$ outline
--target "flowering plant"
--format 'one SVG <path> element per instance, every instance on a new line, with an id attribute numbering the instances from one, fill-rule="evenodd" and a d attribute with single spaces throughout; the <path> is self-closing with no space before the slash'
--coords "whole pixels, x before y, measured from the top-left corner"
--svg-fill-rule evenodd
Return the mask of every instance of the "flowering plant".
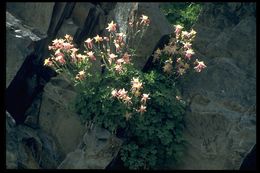
<path id="1" fill-rule="evenodd" d="M 181 137 L 182 124 L 185 107 L 185 102 L 181 99 L 180 94 L 174 84 L 167 75 L 172 75 L 172 77 L 177 77 L 184 74 L 188 68 L 186 64 L 189 62 L 194 53 L 189 44 L 196 34 L 193 30 L 189 33 L 181 32 L 181 27 L 177 25 L 175 31 L 176 37 L 162 50 L 158 49 L 154 55 L 154 63 L 164 64 L 162 68 L 164 73 L 154 70 L 145 73 L 137 69 L 131 61 L 135 56 L 135 49 L 150 24 L 150 20 L 148 16 L 142 15 L 139 21 L 129 21 L 129 29 L 127 33 L 119 33 L 117 24 L 113 21 L 109 23 L 106 29 L 109 35 L 102 37 L 98 35 L 93 38 L 87 38 L 84 43 L 85 50 L 82 53 L 73 43 L 73 38 L 69 35 L 65 35 L 64 39 L 55 39 L 49 47 L 53 54 L 44 61 L 44 65 L 52 68 L 58 73 L 72 80 L 78 90 L 78 96 L 75 102 L 75 110 L 82 118 L 83 122 L 90 126 L 93 124 L 103 126 L 121 138 L 125 139 L 125 143 L 120 152 L 121 159 L 126 167 L 133 169 L 149 169 L 154 167 L 167 156 L 171 157 L 176 156 L 183 141 Z M 196 60 L 197 65 L 194 69 L 199 72 L 206 67 L 203 62 Z M 102 68 L 95 68 L 94 65 L 100 61 Z M 173 72 L 177 69 L 177 73 Z"/>

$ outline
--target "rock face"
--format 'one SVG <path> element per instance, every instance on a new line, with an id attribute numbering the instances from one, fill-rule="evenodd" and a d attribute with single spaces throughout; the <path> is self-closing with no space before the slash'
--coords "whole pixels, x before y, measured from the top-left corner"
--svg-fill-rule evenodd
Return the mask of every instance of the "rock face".
<path id="1" fill-rule="evenodd" d="M 206 63 L 207 69 L 200 74 L 195 74 L 191 76 L 189 81 L 184 85 L 184 93 L 186 98 L 190 100 L 190 110 L 186 116 L 186 122 L 185 137 L 187 141 L 187 149 L 184 153 L 179 164 L 175 167 L 170 167 L 177 169 L 239 169 L 241 164 L 248 153 L 256 143 L 256 64 L 256 30 L 255 7 L 255 3 L 235 3 L 213 4 L 211 3 L 206 5 L 195 27 L 197 35 L 194 45 L 197 48 L 199 57 Z"/>
<path id="2" fill-rule="evenodd" d="M 51 137 L 45 134 L 42 130 L 38 129 L 33 129 L 27 126 L 21 125 L 17 126 L 14 119 L 10 116 L 8 112 L 6 114 L 6 169 L 29 169 L 48 168 L 52 169 L 57 167 L 58 163 L 60 163 L 60 156 L 57 150 L 55 143 Z"/>
<path id="3" fill-rule="evenodd" d="M 7 58 L 8 56 L 6 63 L 6 88 L 8 87 L 11 82 L 14 78 L 16 74 L 21 67 L 27 56 L 33 52 L 33 43 L 42 39 L 39 36 L 34 33 L 25 25 L 11 14 L 8 12 L 6 12 L 6 42 Z"/>
<path id="4" fill-rule="evenodd" d="M 60 153 L 65 157 L 66 154 L 72 151 L 76 148 L 80 141 L 84 133 L 85 128 L 83 124 L 81 124 L 80 120 L 78 115 L 69 110 L 69 107 L 76 95 L 75 90 L 74 92 L 73 87 L 70 83 L 60 76 L 51 79 L 49 83 L 45 86 L 44 91 L 42 98 L 39 120 L 39 124 L 40 128 L 55 139 Z"/>
<path id="5" fill-rule="evenodd" d="M 111 134 L 110 132 L 105 129 L 104 129 L 96 127 L 94 129 L 87 132 L 83 137 L 82 143 L 79 147 L 79 148 L 72 152 L 68 154 L 64 161 L 58 166 L 58 169 L 105 169 L 108 164 L 113 160 L 117 154 L 119 150 L 122 143 L 122 141 L 116 137 Z"/>
<path id="6" fill-rule="evenodd" d="M 35 28 L 41 32 L 42 34 L 46 34 L 48 30 L 52 16 L 52 12 L 54 7 L 54 3 L 53 2 L 51 3 L 21 3 L 17 2 L 19 3 L 7 3 L 7 10 L 11 13 L 23 20 L 25 24 L 30 24 L 31 27 Z"/>

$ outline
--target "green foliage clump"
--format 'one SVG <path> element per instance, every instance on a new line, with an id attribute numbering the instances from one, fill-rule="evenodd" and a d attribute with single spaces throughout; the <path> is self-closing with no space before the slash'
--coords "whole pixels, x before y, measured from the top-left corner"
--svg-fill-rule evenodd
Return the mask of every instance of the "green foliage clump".
<path id="1" fill-rule="evenodd" d="M 161 3 L 160 7 L 162 11 L 168 20 L 171 24 L 178 24 L 184 26 L 184 28 L 188 30 L 191 29 L 192 25 L 196 22 L 202 8 L 202 3 L 183 2 L 176 2 L 172 3 Z"/>
<path id="2" fill-rule="evenodd" d="M 180 94 L 175 85 L 170 79 L 156 71 L 151 71 L 147 73 L 143 73 L 133 70 L 129 70 L 129 72 L 119 78 L 120 84 L 125 86 L 129 85 L 130 76 L 139 75 L 145 85 L 144 92 L 148 93 L 152 96 L 147 105 L 147 113 L 132 115 L 132 118 L 127 120 L 124 116 L 126 107 L 122 107 L 122 103 L 117 100 L 111 100 L 111 88 L 115 87 L 116 82 L 112 84 L 112 87 L 107 87 L 106 83 L 110 81 L 109 75 L 103 78 L 104 79 L 100 85 L 101 86 L 90 93 L 83 93 L 79 95 L 76 105 L 76 109 L 85 122 L 90 121 L 95 121 L 94 123 L 106 128 L 118 135 L 121 133 L 121 136 L 126 139 L 124 144 L 121 149 L 120 156 L 125 166 L 131 169 L 153 169 L 158 165 L 162 164 L 164 160 L 169 158 L 173 159 L 177 155 L 176 153 L 180 154 L 182 145 L 184 141 L 181 134 L 183 127 L 183 117 L 185 109 L 185 102 L 177 99 L 176 95 Z M 121 83 L 125 80 L 125 84 Z"/>

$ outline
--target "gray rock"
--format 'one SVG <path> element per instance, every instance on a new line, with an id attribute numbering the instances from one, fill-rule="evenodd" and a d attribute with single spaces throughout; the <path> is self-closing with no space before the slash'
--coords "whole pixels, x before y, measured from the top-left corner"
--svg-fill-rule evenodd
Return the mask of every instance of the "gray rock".
<path id="1" fill-rule="evenodd" d="M 17 137 L 16 133 L 14 129 L 15 125 L 15 121 L 7 111 L 6 114 L 6 168 L 9 169 L 15 169 L 17 168 L 18 156 L 17 149 L 18 151 L 17 142 Z"/>
<path id="2" fill-rule="evenodd" d="M 6 116 L 6 169 L 28 169 L 51 168 L 56 168 L 60 161 L 60 157 L 58 153 L 54 142 L 52 138 L 48 136 L 40 129 L 33 129 L 27 126 L 21 125 L 16 126 L 14 121 L 7 111 Z"/>
<path id="3" fill-rule="evenodd" d="M 190 100 L 190 111 L 186 114 L 185 119 L 186 127 L 184 131 L 184 136 L 187 142 L 186 149 L 178 164 L 173 164 L 168 168 L 181 169 L 199 169 L 216 170 L 227 169 L 231 170 L 240 168 L 241 163 L 251 149 L 256 143 L 256 82 L 255 78 L 256 72 L 255 64 L 256 58 L 256 36 L 256 25 L 254 13 L 250 12 L 254 5 L 236 3 L 232 8 L 227 8 L 227 4 L 207 4 L 195 26 L 197 33 L 198 33 L 194 45 L 197 49 L 198 55 L 202 55 L 202 59 L 206 63 L 207 67 L 203 72 L 189 76 L 189 80 L 183 87 L 184 97 Z M 235 17 L 230 18 L 230 15 Z M 242 12 L 246 10 L 249 12 Z"/>
<path id="4" fill-rule="evenodd" d="M 51 79 L 51 81 L 45 86 L 43 95 L 41 108 L 39 118 L 39 124 L 42 129 L 56 140 L 58 147 L 60 153 L 65 157 L 65 154 L 74 150 L 78 144 L 83 135 L 85 127 L 81 122 L 79 116 L 70 110 L 69 107 L 76 95 L 73 85 L 64 79 L 60 76 Z"/>
<path id="5" fill-rule="evenodd" d="M 6 12 L 6 46 L 6 57 L 7 55 L 6 62 L 6 88 L 7 88 L 15 76 L 22 65 L 27 56 L 33 52 L 34 50 L 34 43 L 42 39 L 42 37 L 32 32 L 31 28 L 25 25 L 11 14 L 8 12 Z"/>
<path id="6" fill-rule="evenodd" d="M 101 128 L 95 127 L 94 129 L 89 131 L 84 135 L 83 140 L 84 144 L 79 148 L 72 152 L 67 155 L 65 159 L 58 167 L 58 169 L 105 169 L 109 164 L 117 155 L 120 148 L 122 144 L 122 141 L 116 137 L 106 130 Z"/>
<path id="7" fill-rule="evenodd" d="M 12 3 L 7 3 L 7 10 L 13 14 L 17 17 L 24 21 L 24 23 L 36 29 L 42 34 L 46 35 L 49 27 L 52 15 L 54 4 L 53 2 L 49 3 L 34 3 L 36 2 L 32 3 L 27 2 L 25 3 L 19 2 L 15 3 L 11 2 Z"/>

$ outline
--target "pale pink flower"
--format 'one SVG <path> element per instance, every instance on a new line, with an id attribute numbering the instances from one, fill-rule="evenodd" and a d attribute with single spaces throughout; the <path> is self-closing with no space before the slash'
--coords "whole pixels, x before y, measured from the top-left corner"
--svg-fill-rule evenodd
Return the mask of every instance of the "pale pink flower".
<path id="1" fill-rule="evenodd" d="M 201 70 L 207 67 L 204 63 L 203 61 L 199 61 L 196 59 L 195 63 L 197 63 L 197 66 L 193 68 L 198 72 L 201 72 Z"/>
<path id="2" fill-rule="evenodd" d="M 196 31 L 192 29 L 189 34 L 189 37 L 193 37 L 196 36 L 197 31 L 196 33 Z"/>
<path id="3" fill-rule="evenodd" d="M 63 49 L 68 50 L 69 50 L 74 47 L 72 44 L 68 43 L 64 43 L 62 44 L 63 48 Z"/>
<path id="4" fill-rule="evenodd" d="M 186 49 L 191 49 L 192 44 L 189 42 L 185 42 L 183 46 L 185 50 Z"/>
<path id="5" fill-rule="evenodd" d="M 94 56 L 94 52 L 90 51 L 91 52 L 87 52 L 88 57 L 92 60 L 96 60 L 96 57 Z"/>
<path id="6" fill-rule="evenodd" d="M 127 91 L 123 88 L 124 89 L 119 89 L 117 93 L 118 94 L 118 98 L 121 99 L 126 98 L 124 97 L 128 97 L 127 96 L 128 91 Z"/>
<path id="7" fill-rule="evenodd" d="M 187 31 L 182 31 L 182 38 L 189 38 L 190 35 L 189 34 Z"/>
<path id="8" fill-rule="evenodd" d="M 183 28 L 181 25 L 175 25 L 175 32 L 177 36 L 181 31 Z"/>
<path id="9" fill-rule="evenodd" d="M 142 15 L 142 17 L 140 17 L 141 21 L 140 24 L 149 25 L 150 21 L 148 17 L 149 16 Z"/>
<path id="10" fill-rule="evenodd" d="M 140 90 L 142 88 L 142 84 L 139 80 L 139 78 L 134 78 L 134 76 L 131 82 L 132 84 L 132 91 L 134 92 Z"/>
<path id="11" fill-rule="evenodd" d="M 122 58 L 118 59 L 116 62 L 117 64 L 121 64 L 124 63 L 124 59 Z"/>
<path id="12" fill-rule="evenodd" d="M 130 62 L 130 55 L 126 52 L 123 56 L 122 58 L 124 59 L 124 63 L 127 64 L 131 63 Z"/>
<path id="13" fill-rule="evenodd" d="M 93 47 L 93 41 L 92 43 L 93 39 L 88 38 L 85 42 L 87 44 L 87 48 L 90 49 L 94 48 Z"/>
<path id="14" fill-rule="evenodd" d="M 116 30 L 117 23 L 116 25 L 116 22 L 115 24 L 113 20 L 111 23 L 109 23 L 107 28 L 106 29 L 110 32 L 115 32 Z"/>
<path id="15" fill-rule="evenodd" d="M 55 61 L 56 61 L 62 64 L 62 65 L 66 63 L 65 59 L 64 58 L 62 55 L 58 55 L 55 59 Z"/>
<path id="16" fill-rule="evenodd" d="M 119 33 L 117 34 L 118 40 L 119 42 L 123 42 L 123 39 L 126 35 L 123 33 Z"/>
<path id="17" fill-rule="evenodd" d="M 149 94 L 143 94 L 142 97 L 141 102 L 144 104 L 146 104 L 146 102 L 149 98 L 150 100 Z"/>
<path id="18" fill-rule="evenodd" d="M 116 89 L 112 90 L 111 94 L 113 97 L 117 97 L 117 93 L 118 94 Z"/>
<path id="19" fill-rule="evenodd" d="M 131 99 L 131 97 L 127 96 L 126 95 L 123 99 L 123 102 L 126 104 L 132 104 Z"/>
<path id="20" fill-rule="evenodd" d="M 85 76 L 85 71 L 83 70 L 81 71 L 79 71 L 79 72 L 76 76 L 75 78 L 79 80 L 83 80 Z"/>
<path id="21" fill-rule="evenodd" d="M 78 54 L 76 56 L 79 61 L 83 61 L 88 57 L 86 55 Z"/>
<path id="22" fill-rule="evenodd" d="M 116 40 L 114 40 L 114 44 L 116 48 L 116 52 L 120 51 L 120 46 Z"/>
<path id="23" fill-rule="evenodd" d="M 109 39 L 108 37 L 104 37 L 104 41 L 105 39 L 108 43 Z"/>
<path id="24" fill-rule="evenodd" d="M 146 113 L 146 106 L 142 105 L 141 105 L 138 111 L 137 109 L 137 112 L 140 112 L 142 115 L 145 111 Z"/>
<path id="25" fill-rule="evenodd" d="M 191 57 L 194 53 L 193 49 L 187 49 L 189 50 L 185 51 L 185 57 L 189 59 L 190 61 Z"/>
<path id="26" fill-rule="evenodd" d="M 70 42 L 73 41 L 73 37 L 70 35 L 66 34 L 64 37 L 66 40 Z"/>
<path id="27" fill-rule="evenodd" d="M 94 36 L 95 42 L 102 42 L 103 41 L 102 36 L 101 38 L 98 34 L 95 38 Z"/>
<path id="28" fill-rule="evenodd" d="M 112 53 L 113 54 L 108 54 L 108 58 L 109 56 L 108 60 L 110 64 L 114 61 L 117 56 L 118 55 L 116 55 Z"/>
<path id="29" fill-rule="evenodd" d="M 123 68 L 121 64 L 116 64 L 118 65 L 114 65 L 116 66 L 114 67 L 116 71 L 120 73 L 123 72 Z"/>
<path id="30" fill-rule="evenodd" d="M 48 58 L 44 60 L 44 66 L 53 66 L 53 62 L 49 59 L 51 58 Z"/>

